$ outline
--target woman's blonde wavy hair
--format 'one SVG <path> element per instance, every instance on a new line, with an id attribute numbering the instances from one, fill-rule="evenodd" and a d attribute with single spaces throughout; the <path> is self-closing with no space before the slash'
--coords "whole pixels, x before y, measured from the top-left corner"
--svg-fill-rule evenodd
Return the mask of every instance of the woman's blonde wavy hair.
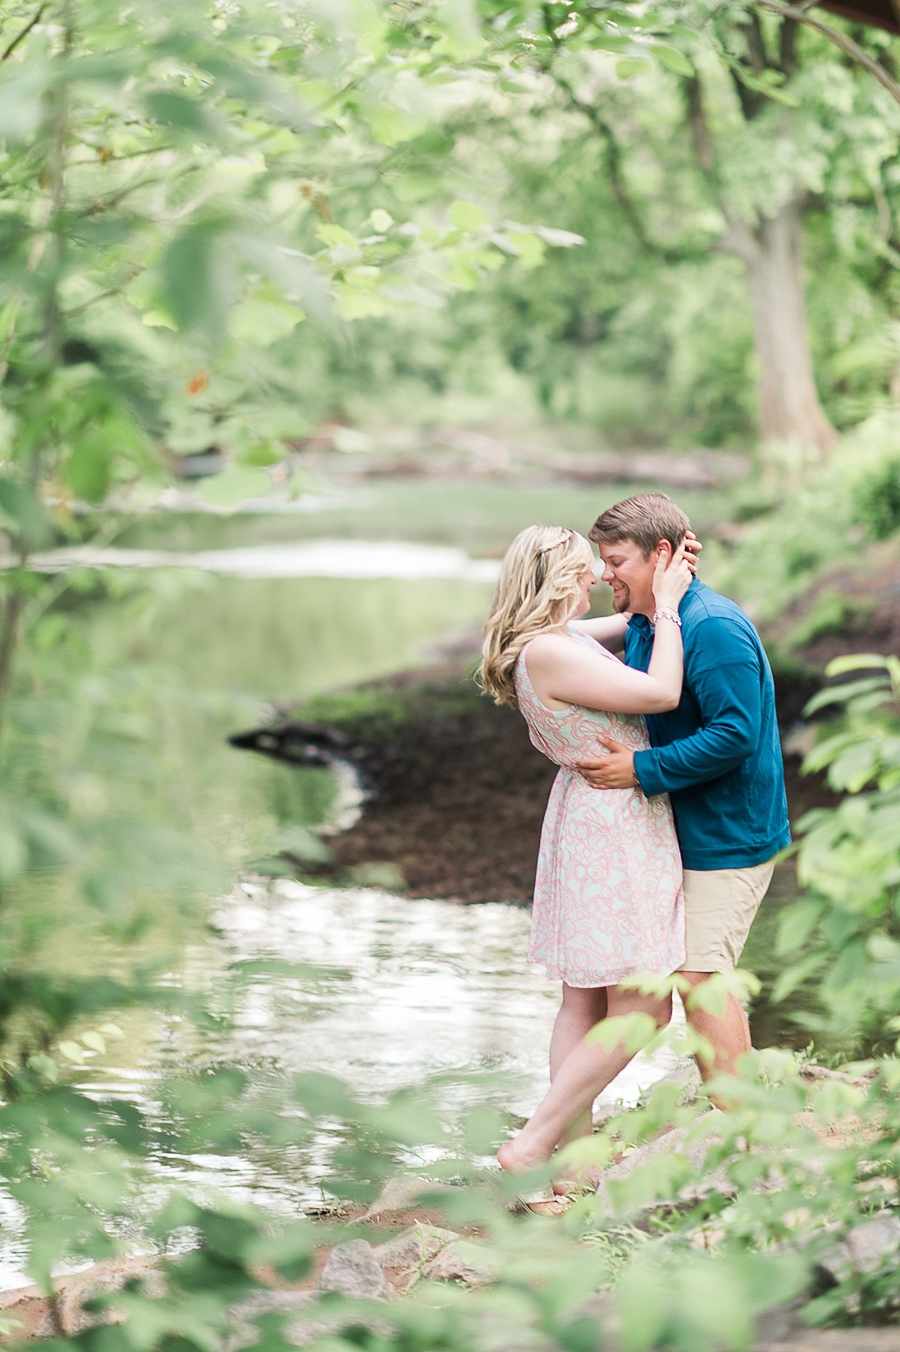
<path id="1" fill-rule="evenodd" d="M 483 656 L 476 678 L 482 689 L 498 703 L 517 707 L 514 676 L 516 664 L 523 648 L 534 636 L 567 621 L 578 591 L 578 579 L 595 564 L 590 542 L 575 531 L 561 527 L 533 526 L 522 531 L 515 537 L 504 558 L 491 613 L 484 627 Z"/>

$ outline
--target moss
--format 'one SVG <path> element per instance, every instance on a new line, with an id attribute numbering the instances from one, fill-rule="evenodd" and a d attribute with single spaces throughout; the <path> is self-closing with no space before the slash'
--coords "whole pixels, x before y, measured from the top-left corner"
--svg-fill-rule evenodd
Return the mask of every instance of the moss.
<path id="1" fill-rule="evenodd" d="M 303 721 L 326 724 L 346 734 L 355 744 L 369 747 L 383 743 L 408 725 L 467 713 L 481 707 L 485 698 L 474 683 L 471 674 L 455 675 L 451 677 L 396 678 L 346 690 L 317 695 L 290 710 L 291 716 Z"/>

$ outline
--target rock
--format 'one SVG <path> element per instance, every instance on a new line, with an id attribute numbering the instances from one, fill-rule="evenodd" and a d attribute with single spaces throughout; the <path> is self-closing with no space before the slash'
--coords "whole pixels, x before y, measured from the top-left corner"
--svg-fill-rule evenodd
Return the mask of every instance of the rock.
<path id="1" fill-rule="evenodd" d="M 438 1190 L 438 1186 L 424 1179 L 413 1176 L 398 1176 L 387 1181 L 378 1197 L 367 1210 L 362 1219 L 367 1220 L 375 1219 L 391 1213 L 407 1210 L 423 1193 Z"/>
<path id="2" fill-rule="evenodd" d="M 609 1186 L 629 1179 L 642 1168 L 666 1157 L 671 1157 L 674 1165 L 678 1156 L 692 1172 L 701 1169 L 713 1140 L 708 1132 L 698 1140 L 687 1141 L 695 1127 L 693 1123 L 686 1127 L 676 1128 L 661 1135 L 632 1151 L 616 1164 L 603 1171 L 597 1189 L 597 1195 L 607 1210 L 614 1212 L 618 1210 Z M 645 1200 L 630 1207 L 631 1211 L 650 1209 L 680 1200 L 692 1200 L 714 1189 L 734 1191 L 722 1168 L 704 1178 L 699 1184 L 693 1180 L 673 1188 L 673 1196 L 666 1198 L 656 1198 L 652 1178 L 648 1179 L 648 1194 Z M 707 1116 L 707 1121 L 719 1115 L 719 1110 L 713 1109 Z"/>
<path id="3" fill-rule="evenodd" d="M 403 1231 L 392 1239 L 376 1247 L 373 1252 L 381 1267 L 416 1273 L 445 1247 L 460 1238 L 458 1233 L 429 1225 L 419 1223 Z"/>
<path id="4" fill-rule="evenodd" d="M 422 1276 L 432 1280 L 456 1281 L 468 1286 L 486 1285 L 495 1279 L 498 1269 L 498 1258 L 484 1248 L 464 1239 L 459 1239 L 442 1248 L 435 1258 L 425 1265 Z"/>
<path id="5" fill-rule="evenodd" d="M 808 1295 L 801 1294 L 781 1304 L 763 1312 L 758 1318 L 756 1324 L 756 1342 L 767 1345 L 788 1342 L 799 1336 L 808 1336 L 810 1332 L 809 1326 L 803 1321 L 800 1312 L 808 1299 Z"/>
<path id="6" fill-rule="evenodd" d="M 304 1315 L 284 1326 L 284 1336 L 286 1341 L 294 1346 L 305 1347 L 327 1338 L 336 1340 L 333 1346 L 347 1346 L 345 1342 L 336 1342 L 349 1321 L 346 1315 Z M 390 1341 L 396 1337 L 396 1326 L 386 1319 L 365 1315 L 355 1315 L 352 1320 L 354 1327 L 366 1329 L 385 1345 L 390 1345 Z"/>
<path id="7" fill-rule="evenodd" d="M 378 1297 L 386 1293 L 387 1285 L 382 1269 L 370 1244 L 361 1238 L 340 1244 L 333 1249 L 319 1278 L 317 1289 L 322 1292 L 336 1291 L 350 1298 L 369 1299 Z"/>
<path id="8" fill-rule="evenodd" d="M 232 1322 L 231 1330 L 222 1345 L 222 1352 L 238 1352 L 259 1342 L 259 1329 L 250 1321 L 264 1314 L 285 1312 L 290 1313 L 315 1303 L 318 1299 L 318 1292 L 306 1290 L 258 1290 L 229 1308 L 229 1317 Z"/>
<path id="9" fill-rule="evenodd" d="M 648 1100 L 659 1086 L 676 1085 L 680 1090 L 680 1103 L 687 1103 L 694 1100 L 702 1087 L 702 1080 L 695 1062 L 691 1060 L 687 1065 L 676 1067 L 648 1088 L 642 1095 L 642 1100 Z"/>
<path id="10" fill-rule="evenodd" d="M 751 1352 L 900 1352 L 900 1330 L 895 1326 L 878 1328 L 855 1328 L 808 1331 L 792 1335 L 787 1341 L 756 1342 Z"/>
<path id="11" fill-rule="evenodd" d="M 140 1278 L 155 1285 L 155 1294 L 162 1294 L 163 1280 L 151 1255 L 131 1257 L 93 1264 L 81 1271 L 54 1278 L 55 1312 L 48 1300 L 36 1286 L 0 1292 L 0 1311 L 11 1324 L 16 1338 L 52 1337 L 61 1333 L 70 1337 L 96 1324 L 120 1322 L 122 1316 L 113 1309 L 90 1315 L 83 1310 L 83 1303 L 95 1297 L 120 1290 L 129 1280 Z"/>
<path id="12" fill-rule="evenodd" d="M 853 1273 L 864 1274 L 878 1270 L 887 1258 L 897 1253 L 900 1248 L 900 1219 L 889 1213 L 885 1213 L 852 1228 L 841 1242 L 829 1249 L 819 1257 L 818 1266 L 839 1284 Z M 900 1334 L 898 1334 L 898 1349 L 900 1349 Z"/>

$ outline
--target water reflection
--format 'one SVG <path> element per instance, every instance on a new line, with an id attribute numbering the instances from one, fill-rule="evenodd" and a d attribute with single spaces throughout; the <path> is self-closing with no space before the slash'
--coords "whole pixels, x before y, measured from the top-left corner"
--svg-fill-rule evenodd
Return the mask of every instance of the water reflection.
<path id="1" fill-rule="evenodd" d="M 263 978 L 250 989 L 233 1036 L 233 1053 L 253 1059 L 263 1050 L 287 1070 L 315 1069 L 339 1076 L 362 1095 L 380 1097 L 438 1073 L 503 1072 L 502 1106 L 521 1114 L 530 1112 L 546 1088 L 548 1043 L 559 1000 L 559 986 L 526 960 L 530 916 L 523 910 L 499 904 L 459 905 L 444 901 L 410 901 L 375 890 L 324 890 L 280 879 L 267 887 L 250 882 L 220 910 L 217 920 L 235 957 L 275 956 L 333 971 L 336 979 L 313 992 L 294 979 Z M 634 1103 L 642 1092 L 676 1064 L 674 1055 L 665 1048 L 649 1056 L 641 1054 L 603 1094 L 600 1101 Z"/>

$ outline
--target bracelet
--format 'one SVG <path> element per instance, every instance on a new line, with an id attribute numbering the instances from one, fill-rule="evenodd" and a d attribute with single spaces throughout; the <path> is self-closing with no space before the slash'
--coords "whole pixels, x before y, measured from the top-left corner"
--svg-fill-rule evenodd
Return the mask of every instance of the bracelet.
<path id="1" fill-rule="evenodd" d="M 680 628 L 682 625 L 682 620 L 678 611 L 668 607 L 664 606 L 656 609 L 654 614 L 652 623 L 655 625 L 659 619 L 667 619 L 673 622 Z"/>

